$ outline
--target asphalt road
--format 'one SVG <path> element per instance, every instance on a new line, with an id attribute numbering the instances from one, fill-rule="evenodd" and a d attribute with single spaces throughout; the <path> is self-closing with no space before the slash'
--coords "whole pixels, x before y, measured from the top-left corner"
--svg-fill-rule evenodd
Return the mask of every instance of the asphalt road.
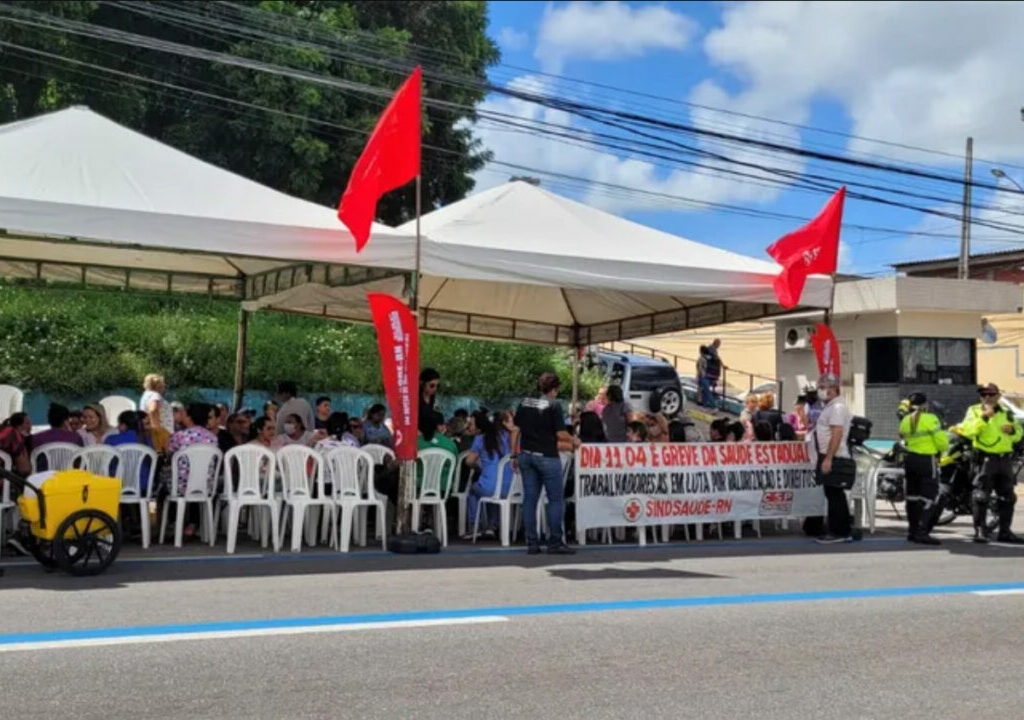
<path id="1" fill-rule="evenodd" d="M 895 534 L 824 549 L 794 535 L 636 549 L 589 547 L 573 558 L 528 557 L 523 553 L 456 548 L 436 557 L 399 557 L 370 552 L 341 557 L 331 552 L 224 560 L 221 552 L 157 550 L 140 562 L 126 556 L 101 578 L 83 580 L 45 574 L 30 564 L 8 565 L 0 583 L 0 683 L 4 718 L 466 718 L 543 717 L 590 718 L 731 717 L 786 718 L 1016 718 L 1024 715 L 1024 549 L 996 546 L 981 548 L 954 538 L 938 549 L 910 547 Z"/>

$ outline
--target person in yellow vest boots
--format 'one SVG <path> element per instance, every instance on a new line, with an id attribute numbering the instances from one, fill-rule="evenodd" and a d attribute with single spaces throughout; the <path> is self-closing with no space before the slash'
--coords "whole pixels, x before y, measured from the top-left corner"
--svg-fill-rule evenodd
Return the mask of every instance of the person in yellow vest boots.
<path id="1" fill-rule="evenodd" d="M 938 417 L 927 410 L 927 398 L 922 393 L 915 393 L 908 398 L 908 411 L 902 418 L 899 431 L 905 447 L 904 467 L 905 471 L 905 495 L 908 526 L 908 541 L 928 545 L 940 545 L 940 541 L 930 536 L 931 516 L 938 493 L 937 459 L 948 447 L 949 441 Z"/>
<path id="2" fill-rule="evenodd" d="M 1024 545 L 1024 540 L 1015 535 L 1010 529 L 1016 500 L 1012 462 L 1013 447 L 1024 434 L 1020 423 L 999 404 L 1000 392 L 996 385 L 990 384 L 979 389 L 981 403 L 969 407 L 961 427 L 961 434 L 972 439 L 980 460 L 980 470 L 974 482 L 974 490 L 972 495 L 974 514 L 974 542 L 985 543 L 990 541 L 986 518 L 991 492 L 995 490 L 998 507 L 999 530 L 996 541 Z"/>

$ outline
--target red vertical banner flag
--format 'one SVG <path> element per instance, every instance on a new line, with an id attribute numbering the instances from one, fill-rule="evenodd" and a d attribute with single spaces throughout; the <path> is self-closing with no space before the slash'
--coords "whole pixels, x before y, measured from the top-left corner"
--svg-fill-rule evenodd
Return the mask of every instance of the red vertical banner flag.
<path id="1" fill-rule="evenodd" d="M 834 275 L 837 267 L 840 231 L 846 187 L 837 191 L 819 214 L 805 226 L 784 236 L 767 248 L 767 253 L 784 268 L 774 281 L 774 290 L 780 305 L 785 308 L 793 308 L 799 304 L 807 276 L 814 274 Z"/>
<path id="2" fill-rule="evenodd" d="M 838 343 L 832 330 L 828 325 L 819 323 L 815 327 L 811 340 L 817 360 L 819 374 L 828 374 L 833 375 L 837 378 L 841 378 L 840 357 Z"/>
<path id="3" fill-rule="evenodd" d="M 355 238 L 357 252 L 361 251 L 368 241 L 377 203 L 382 195 L 412 180 L 420 174 L 421 132 L 421 69 L 419 65 L 398 90 L 380 117 L 362 153 L 353 168 L 338 208 L 338 216 Z"/>
<path id="4" fill-rule="evenodd" d="M 415 460 L 417 451 L 418 429 L 418 376 L 419 370 L 417 321 L 410 309 L 399 299 L 384 293 L 369 293 L 367 297 L 377 335 L 382 374 L 388 406 L 392 418 L 396 457 L 400 460 Z"/>

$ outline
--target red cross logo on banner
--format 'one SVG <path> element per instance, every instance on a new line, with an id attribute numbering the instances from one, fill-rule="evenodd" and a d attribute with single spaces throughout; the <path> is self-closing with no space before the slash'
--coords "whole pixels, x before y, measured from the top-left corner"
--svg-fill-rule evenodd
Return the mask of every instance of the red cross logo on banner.
<path id="1" fill-rule="evenodd" d="M 643 509 L 641 504 L 637 498 L 631 498 L 626 503 L 624 507 L 624 515 L 629 522 L 634 522 L 642 515 Z"/>

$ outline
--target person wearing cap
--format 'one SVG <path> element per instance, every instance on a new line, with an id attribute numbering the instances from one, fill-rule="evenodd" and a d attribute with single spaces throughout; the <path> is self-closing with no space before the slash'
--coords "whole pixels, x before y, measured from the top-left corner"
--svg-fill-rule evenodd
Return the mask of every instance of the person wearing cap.
<path id="1" fill-rule="evenodd" d="M 1024 540 L 1010 531 L 1016 499 L 1012 458 L 1014 446 L 1024 434 L 1020 423 L 1000 405 L 1000 390 L 994 383 L 979 388 L 981 402 L 968 408 L 965 418 L 961 425 L 961 434 L 971 439 L 980 459 L 980 470 L 974 481 L 974 490 L 972 495 L 974 515 L 974 542 L 987 543 L 990 539 L 987 523 L 987 511 L 993 489 L 997 497 L 999 528 L 996 541 L 1024 545 Z"/>
<path id="2" fill-rule="evenodd" d="M 818 457 L 818 474 L 827 502 L 827 534 L 817 540 L 824 545 L 854 541 L 854 533 L 846 490 L 838 479 L 840 468 L 848 471 L 853 463 L 848 444 L 848 438 L 852 415 L 840 391 L 840 383 L 835 375 L 825 374 L 819 379 L 817 386 L 819 394 L 825 404 L 813 427 L 813 445 Z"/>
<path id="3" fill-rule="evenodd" d="M 940 541 L 930 536 L 931 515 L 938 492 L 936 458 L 949 447 L 949 439 L 937 416 L 928 411 L 926 395 L 914 392 L 907 400 L 907 412 L 901 420 L 899 431 L 906 450 L 904 458 L 906 511 L 908 524 L 908 541 L 928 545 L 940 545 Z"/>

